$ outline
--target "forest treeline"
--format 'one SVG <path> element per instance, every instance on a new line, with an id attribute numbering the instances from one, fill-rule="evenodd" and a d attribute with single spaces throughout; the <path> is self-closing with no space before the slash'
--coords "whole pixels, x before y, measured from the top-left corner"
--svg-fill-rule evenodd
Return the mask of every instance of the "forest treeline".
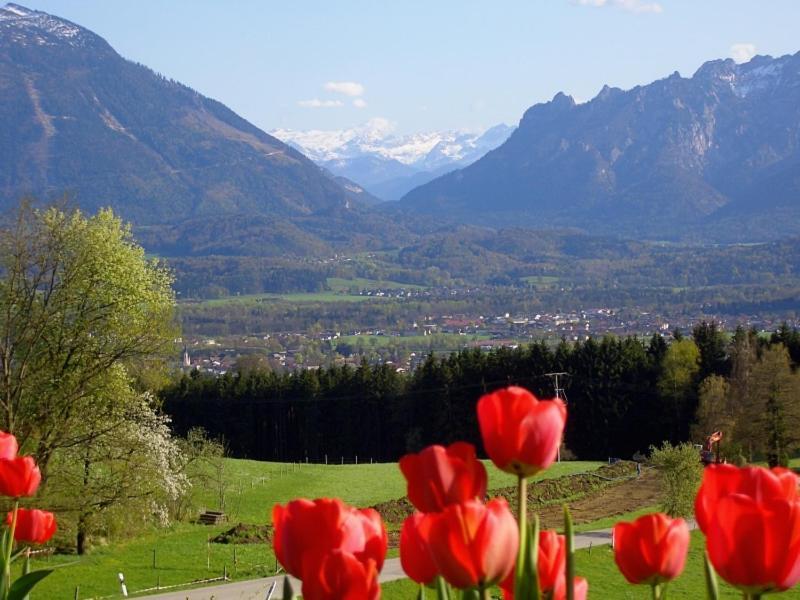
<path id="1" fill-rule="evenodd" d="M 685 338 L 678 333 L 669 345 L 660 334 L 649 339 L 604 337 L 550 348 L 543 341 L 515 349 L 465 350 L 446 357 L 430 357 L 411 374 L 397 373 L 392 365 L 343 367 L 283 373 L 248 368 L 216 378 L 193 371 L 161 390 L 162 405 L 180 434 L 200 425 L 213 437 L 223 437 L 232 456 L 266 460 L 323 462 L 364 460 L 393 461 L 428 444 L 467 440 L 481 447 L 474 407 L 481 394 L 511 384 L 525 386 L 542 399 L 554 396 L 552 372 L 569 373 L 562 378 L 569 409 L 565 446 L 579 458 L 629 457 L 663 441 L 701 440 L 710 432 L 724 427 L 730 459 L 766 457 L 772 462 L 784 462 L 798 444 L 800 387 L 794 371 L 800 359 L 800 333 L 785 327 L 767 339 L 743 328 L 728 336 L 713 323 L 701 323 Z M 778 389 L 764 383 L 769 379 L 781 382 Z"/>

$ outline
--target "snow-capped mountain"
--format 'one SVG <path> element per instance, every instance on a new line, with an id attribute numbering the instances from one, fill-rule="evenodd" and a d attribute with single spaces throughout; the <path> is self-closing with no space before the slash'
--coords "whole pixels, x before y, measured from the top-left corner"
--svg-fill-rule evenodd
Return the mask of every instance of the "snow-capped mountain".
<path id="1" fill-rule="evenodd" d="M 310 158 L 336 175 L 346 177 L 368 188 L 370 192 L 386 200 L 397 199 L 412 188 L 448 171 L 468 165 L 504 142 L 513 131 L 512 127 L 501 124 L 484 131 L 439 131 L 400 135 L 396 134 L 394 125 L 386 119 L 374 118 L 361 126 L 343 130 L 315 130 L 301 131 L 285 129 L 272 130 L 271 134 L 301 151 Z"/>
<path id="2" fill-rule="evenodd" d="M 58 18 L 43 12 L 32 10 L 16 4 L 9 3 L 4 6 L 0 6 L 0 31 L 4 37 L 8 37 L 9 41 L 21 46 L 32 44 L 40 46 L 52 46 L 66 43 L 72 46 L 84 46 L 87 42 L 98 38 L 86 30 L 64 19 Z"/>

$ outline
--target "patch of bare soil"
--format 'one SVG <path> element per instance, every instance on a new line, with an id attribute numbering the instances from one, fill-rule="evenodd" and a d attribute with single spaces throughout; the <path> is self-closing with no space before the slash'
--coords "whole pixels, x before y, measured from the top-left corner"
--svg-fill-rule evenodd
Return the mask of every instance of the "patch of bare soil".
<path id="1" fill-rule="evenodd" d="M 658 503 L 660 499 L 660 483 L 656 470 L 648 469 L 643 471 L 641 478 L 630 480 L 602 489 L 583 498 L 569 503 L 570 511 L 575 524 L 581 524 L 619 515 Z M 551 505 L 538 509 L 534 509 L 539 515 L 542 528 L 563 529 L 563 508 L 559 505 Z"/>
<path id="2" fill-rule="evenodd" d="M 528 510 L 547 516 L 544 525 L 549 526 L 555 514 L 561 521 L 562 503 L 569 503 L 576 523 L 582 523 L 625 512 L 653 503 L 657 500 L 658 482 L 653 473 L 643 474 L 642 479 L 636 479 L 636 464 L 628 461 L 621 461 L 612 465 L 603 466 L 594 471 L 532 482 L 528 486 Z M 397 525 L 413 513 L 413 507 L 406 497 L 381 503 L 374 506 L 386 523 Z M 516 512 L 516 486 L 489 490 L 489 497 L 505 497 L 512 509 Z"/>

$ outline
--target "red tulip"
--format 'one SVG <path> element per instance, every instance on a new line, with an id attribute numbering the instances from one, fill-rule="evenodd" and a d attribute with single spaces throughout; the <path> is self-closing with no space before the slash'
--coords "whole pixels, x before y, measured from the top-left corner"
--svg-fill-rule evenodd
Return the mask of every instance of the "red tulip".
<path id="1" fill-rule="evenodd" d="M 552 530 L 547 530 L 539 532 L 539 537 L 537 567 L 540 591 L 545 594 L 550 593 L 555 589 L 560 579 L 564 579 L 565 575 L 566 553 L 566 542 L 565 537 Z M 513 600 L 515 573 L 513 569 L 501 584 L 505 600 Z"/>
<path id="2" fill-rule="evenodd" d="M 402 527 L 400 538 L 400 559 L 403 570 L 413 581 L 426 585 L 432 583 L 438 573 L 428 545 L 431 524 L 435 516 L 417 512 L 405 520 Z"/>
<path id="3" fill-rule="evenodd" d="M 724 496 L 735 493 L 745 495 L 757 501 L 782 498 L 791 501 L 800 499 L 798 495 L 798 478 L 792 471 L 780 467 L 772 469 L 751 466 L 739 468 L 730 464 L 709 465 L 704 471 L 703 481 L 695 499 L 695 515 L 700 529 L 706 534 L 712 516 L 716 513 L 718 502 Z"/>
<path id="4" fill-rule="evenodd" d="M 53 513 L 36 509 L 28 509 L 20 508 L 18 511 L 14 537 L 16 541 L 24 543 L 43 544 L 50 540 L 56 531 L 57 527 L 55 517 Z M 6 525 L 11 525 L 13 516 L 13 512 L 8 512 L 5 522 Z"/>
<path id="5" fill-rule="evenodd" d="M 323 556 L 334 550 L 344 550 L 366 565 L 371 559 L 379 571 L 382 567 L 388 543 L 386 530 L 378 513 L 372 509 L 356 509 L 345 504 L 340 499 L 319 499 L 314 501 L 300 499 L 289 502 L 286 506 L 276 504 L 273 509 L 274 536 L 273 541 L 276 556 L 288 573 L 303 580 L 304 563 L 319 565 Z"/>
<path id="6" fill-rule="evenodd" d="M 313 567 L 308 564 L 302 584 L 302 595 L 305 600 L 378 600 L 380 596 L 380 587 L 378 581 L 378 571 L 374 560 L 369 559 L 364 563 L 348 552 L 336 549 L 325 555 L 319 564 Z"/>
<path id="7" fill-rule="evenodd" d="M 0 459 L 13 459 L 17 457 L 18 449 L 19 451 L 18 443 L 14 435 L 0 431 Z"/>
<path id="8" fill-rule="evenodd" d="M 573 580 L 574 600 L 586 600 L 588 593 L 588 582 L 585 578 L 579 577 L 575 577 Z M 566 600 L 566 577 L 562 576 L 557 582 L 553 592 L 552 600 Z"/>
<path id="9" fill-rule="evenodd" d="M 448 583 L 459 589 L 484 588 L 502 580 L 514 567 L 519 540 L 518 528 L 505 500 L 498 498 L 484 504 L 475 499 L 448 506 L 443 512 L 430 516 L 433 520 L 429 535 L 429 547 L 439 572 Z"/>
<path id="10" fill-rule="evenodd" d="M 477 459 L 474 446 L 464 442 L 457 442 L 445 448 L 439 445 L 429 446 L 417 454 L 408 454 L 400 459 L 399 466 L 408 483 L 407 494 L 410 501 L 420 512 L 439 512 L 448 505 L 474 499 L 484 500 L 488 481 L 485 466 Z"/>
<path id="11" fill-rule="evenodd" d="M 614 527 L 614 551 L 615 561 L 620 571 L 630 583 L 655 585 L 672 580 L 679 576 L 684 568 L 690 540 L 689 527 L 682 518 L 673 519 L 662 513 L 643 515 L 631 523 L 621 522 Z"/>
<path id="12" fill-rule="evenodd" d="M 709 558 L 718 574 L 730 584 L 753 595 L 789 589 L 800 581 L 800 502 L 783 499 L 768 499 L 759 501 L 743 494 L 730 494 L 719 500 L 712 514 L 707 515 L 707 550 Z"/>
<path id="13" fill-rule="evenodd" d="M 501 470 L 527 477 L 547 468 L 555 460 L 567 417 L 566 408 L 560 399 L 555 398 L 550 401 L 540 401 L 528 391 L 520 387 L 513 386 L 482 396 L 477 405 L 478 418 L 484 446 L 493 463 Z"/>
<path id="14" fill-rule="evenodd" d="M 33 458 L 29 456 L 25 456 L 12 459 L 0 459 L 0 495 L 16 498 L 26 496 L 33 496 L 38 488 L 41 480 L 41 473 Z"/>

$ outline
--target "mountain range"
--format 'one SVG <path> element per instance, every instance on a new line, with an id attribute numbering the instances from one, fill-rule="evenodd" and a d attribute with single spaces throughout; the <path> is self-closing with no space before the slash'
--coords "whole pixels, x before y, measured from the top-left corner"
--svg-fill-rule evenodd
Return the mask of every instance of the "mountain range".
<path id="1" fill-rule="evenodd" d="M 561 92 L 549 102 L 528 108 L 509 140 L 471 165 L 442 176 L 409 192 L 395 209 L 440 216 L 470 223 L 535 227 L 573 226 L 589 232 L 659 239 L 687 238 L 750 241 L 800 233 L 800 53 L 781 57 L 759 56 L 742 65 L 730 59 L 707 62 L 689 79 L 675 73 L 654 83 L 625 90 L 605 86 L 593 100 L 580 104 Z"/>
<path id="2" fill-rule="evenodd" d="M 347 242 L 362 231 L 366 238 L 382 235 L 381 217 L 364 211 L 370 197 L 361 187 L 332 175 L 291 147 L 247 122 L 222 104 L 120 56 L 106 41 L 78 24 L 15 4 L 6 4 L 0 13 L 0 209 L 10 209 L 25 194 L 49 201 L 66 193 L 71 201 L 89 212 L 108 205 L 139 226 L 163 226 L 168 238 L 176 240 L 191 222 L 189 234 L 234 230 L 245 214 L 251 223 L 261 222 L 266 243 L 275 238 L 295 240 L 290 246 L 331 249 L 320 240 L 326 237 Z"/>
<path id="3" fill-rule="evenodd" d="M 467 166 L 504 142 L 514 129 L 504 123 L 481 131 L 437 131 L 400 135 L 394 134 L 394 125 L 386 119 L 374 118 L 361 126 L 342 130 L 306 130 L 274 129 L 271 134 L 299 150 L 317 163 L 336 175 L 345 177 L 363 186 L 376 196 L 385 200 L 397 200 L 410 190 L 454 169 Z"/>
<path id="4" fill-rule="evenodd" d="M 605 86 L 593 100 L 579 104 L 563 93 L 526 111 L 515 130 L 503 124 L 483 132 L 434 132 L 397 136 L 386 121 L 374 120 L 361 127 L 335 132 L 275 130 L 268 135 L 220 103 L 120 56 L 105 40 L 75 23 L 15 4 L 8 4 L 0 12 L 0 211 L 10 210 L 25 194 L 49 201 L 65 194 L 77 205 L 90 212 L 108 204 L 133 223 L 149 249 L 169 255 L 218 254 L 328 256 L 334 253 L 409 247 L 426 237 L 447 235 L 458 223 L 494 228 L 560 229 L 641 239 L 728 242 L 751 242 L 800 234 L 800 53 L 781 57 L 758 56 L 743 65 L 726 59 L 707 62 L 689 78 L 677 74 L 628 90 Z M 405 193 L 400 201 L 376 203 Z"/>

